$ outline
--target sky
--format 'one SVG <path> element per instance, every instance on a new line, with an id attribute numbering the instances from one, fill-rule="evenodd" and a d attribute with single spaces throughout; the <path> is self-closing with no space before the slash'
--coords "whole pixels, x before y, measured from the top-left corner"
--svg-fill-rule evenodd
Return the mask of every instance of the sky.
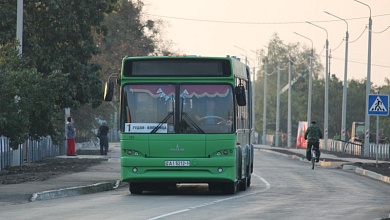
<path id="1" fill-rule="evenodd" d="M 320 55 L 322 63 L 325 69 L 325 43 L 327 38 L 329 43 L 328 47 L 331 52 L 330 69 L 331 74 L 335 74 L 340 80 L 344 81 L 345 57 L 345 39 L 348 23 L 348 30 L 349 36 L 347 73 L 349 79 L 362 80 L 367 77 L 368 45 L 368 24 L 371 7 L 372 29 L 371 52 L 371 82 L 377 86 L 384 85 L 384 78 L 390 78 L 390 0 L 359 0 L 362 4 L 352 0 L 199 0 L 195 1 L 183 0 L 144 0 L 144 8 L 145 18 L 155 20 L 160 18 L 165 24 L 162 30 L 163 38 L 172 42 L 174 51 L 179 51 L 184 54 L 206 56 L 223 56 L 230 55 L 240 57 L 244 60 L 246 56 L 251 67 L 258 66 L 255 50 L 264 49 L 272 37 L 276 32 L 285 44 L 300 42 L 303 46 L 311 48 L 312 44 L 316 53 Z M 322 28 L 307 23 L 306 20 Z M 328 15 L 325 11 L 337 16 Z"/>

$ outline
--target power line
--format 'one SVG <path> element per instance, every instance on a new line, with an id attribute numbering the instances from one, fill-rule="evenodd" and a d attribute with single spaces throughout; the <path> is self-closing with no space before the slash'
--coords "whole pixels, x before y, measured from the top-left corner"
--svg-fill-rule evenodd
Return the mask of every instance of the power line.
<path id="1" fill-rule="evenodd" d="M 178 20 L 195 21 L 199 22 L 218 23 L 236 24 L 255 25 L 278 25 L 297 24 L 301 24 L 308 23 L 305 21 L 296 21 L 276 22 L 253 22 L 233 21 L 212 20 L 204 19 L 186 18 L 180 17 L 176 17 L 170 16 L 160 15 L 145 13 L 145 15 L 153 16 L 157 17 L 173 19 Z M 334 22 L 338 21 L 336 22 L 340 21 L 338 20 L 333 19 L 333 20 L 312 21 L 309 22 L 316 23 Z M 367 19 L 367 17 L 355 17 L 357 18 L 353 18 L 345 19 L 346 20 L 352 20 Z M 373 16 L 370 17 L 376 17 L 389 16 L 390 14 L 390 13 L 388 14 L 384 14 Z"/>
<path id="2" fill-rule="evenodd" d="M 386 30 L 390 28 L 390 26 L 387 27 L 387 28 L 382 31 L 378 32 L 371 32 L 377 34 L 378 33 L 382 33 L 386 31 Z"/>
<path id="3" fill-rule="evenodd" d="M 334 49 L 331 50 L 334 51 L 338 49 L 344 41 L 344 39 L 342 39 L 339 45 Z"/>
<path id="4" fill-rule="evenodd" d="M 353 43 L 360 39 L 360 38 L 367 29 L 367 26 L 366 26 L 363 31 L 358 38 L 352 41 L 349 41 L 349 43 Z"/>
<path id="5" fill-rule="evenodd" d="M 390 66 L 377 64 L 370 64 L 373 66 L 385 68 L 390 68 Z M 348 62 L 360 64 L 368 64 L 365 62 L 355 61 L 353 60 L 348 60 Z M 339 58 L 332 56 L 332 59 L 339 60 L 343 60 L 344 62 L 344 58 Z"/>

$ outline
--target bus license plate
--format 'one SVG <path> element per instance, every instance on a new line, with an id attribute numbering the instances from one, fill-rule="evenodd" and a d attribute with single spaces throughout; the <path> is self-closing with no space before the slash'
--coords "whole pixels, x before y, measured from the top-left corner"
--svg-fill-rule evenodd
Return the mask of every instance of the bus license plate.
<path id="1" fill-rule="evenodd" d="M 190 161 L 165 161 L 165 166 L 190 166 Z"/>

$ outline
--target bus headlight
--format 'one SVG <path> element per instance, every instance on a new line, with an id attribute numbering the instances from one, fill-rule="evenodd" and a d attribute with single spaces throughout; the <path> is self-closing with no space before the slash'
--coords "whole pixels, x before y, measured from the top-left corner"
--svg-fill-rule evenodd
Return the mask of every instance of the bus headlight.
<path id="1" fill-rule="evenodd" d="M 139 172 L 138 171 L 138 168 L 137 167 L 133 167 L 132 171 L 135 173 Z"/>
<path id="2" fill-rule="evenodd" d="M 127 154 L 130 155 L 139 156 L 139 152 L 138 151 L 134 151 L 134 152 L 131 150 L 127 150 Z"/>
<path id="3" fill-rule="evenodd" d="M 220 167 L 217 169 L 218 173 L 222 173 L 223 172 L 223 168 L 221 167 Z"/>

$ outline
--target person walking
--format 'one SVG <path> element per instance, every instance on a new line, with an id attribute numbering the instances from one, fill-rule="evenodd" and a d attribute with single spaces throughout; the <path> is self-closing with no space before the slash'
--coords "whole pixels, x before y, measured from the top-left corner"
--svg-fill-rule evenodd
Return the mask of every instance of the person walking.
<path id="1" fill-rule="evenodd" d="M 98 137 L 100 141 L 100 154 L 103 155 L 107 155 L 108 149 L 108 139 L 107 135 L 109 131 L 109 127 L 107 125 L 105 121 L 103 121 L 100 126 L 98 132 Z"/>
<path id="2" fill-rule="evenodd" d="M 67 119 L 66 130 L 67 146 L 67 150 L 66 152 L 67 156 L 77 156 L 76 153 L 75 147 L 76 143 L 75 144 L 76 129 L 74 125 L 73 121 L 71 117 L 68 117 Z"/>
<path id="3" fill-rule="evenodd" d="M 316 162 L 319 162 L 320 155 L 319 144 L 319 139 L 323 139 L 323 135 L 319 127 L 316 123 L 316 121 L 312 121 L 310 126 L 307 129 L 304 135 L 305 140 L 307 140 L 307 147 L 306 156 L 307 160 L 311 161 L 311 149 L 312 147 L 315 149 L 316 153 Z"/>

